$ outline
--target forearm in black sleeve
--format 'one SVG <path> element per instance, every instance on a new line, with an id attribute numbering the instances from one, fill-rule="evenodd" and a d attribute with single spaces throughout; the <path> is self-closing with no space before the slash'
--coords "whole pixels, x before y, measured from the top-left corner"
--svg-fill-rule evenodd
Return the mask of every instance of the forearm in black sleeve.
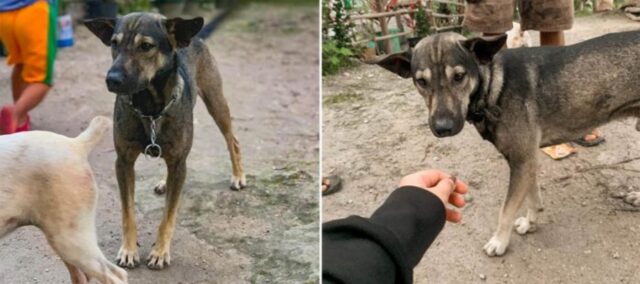
<path id="1" fill-rule="evenodd" d="M 357 216 L 352 216 L 344 219 L 328 222 L 323 225 L 323 282 L 330 283 L 411 283 L 413 270 L 444 225 L 446 216 L 444 205 L 437 196 L 423 189 L 416 187 L 401 187 L 393 192 L 381 207 L 368 219 Z"/>

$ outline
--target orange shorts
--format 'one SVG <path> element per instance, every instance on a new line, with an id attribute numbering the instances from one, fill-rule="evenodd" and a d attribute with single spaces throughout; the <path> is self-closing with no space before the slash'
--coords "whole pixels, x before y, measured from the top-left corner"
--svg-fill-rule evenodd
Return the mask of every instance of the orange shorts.
<path id="1" fill-rule="evenodd" d="M 56 51 L 56 11 L 55 7 L 51 7 L 46 0 L 40 0 L 30 5 L 13 11 L 0 12 L 0 38 L 8 53 L 8 64 L 12 65 L 19 64 L 23 64 L 21 75 L 22 79 L 28 83 L 44 83 L 50 85 L 53 83 L 53 70 Z"/>

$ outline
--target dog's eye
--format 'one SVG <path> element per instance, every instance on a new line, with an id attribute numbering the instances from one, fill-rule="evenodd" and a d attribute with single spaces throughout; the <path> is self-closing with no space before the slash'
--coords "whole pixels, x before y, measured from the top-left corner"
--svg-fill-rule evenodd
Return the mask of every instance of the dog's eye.
<path id="1" fill-rule="evenodd" d="M 147 51 L 151 50 L 154 46 L 154 45 L 149 43 L 143 42 L 140 46 L 140 48 L 141 50 L 146 52 Z"/>
<path id="2" fill-rule="evenodd" d="M 464 79 L 465 73 L 456 73 L 455 75 L 454 73 L 454 78 L 453 78 L 455 82 L 460 82 Z"/>
<path id="3" fill-rule="evenodd" d="M 427 87 L 427 81 L 425 79 L 421 78 L 419 79 L 417 79 L 416 82 L 420 87 L 425 88 Z"/>

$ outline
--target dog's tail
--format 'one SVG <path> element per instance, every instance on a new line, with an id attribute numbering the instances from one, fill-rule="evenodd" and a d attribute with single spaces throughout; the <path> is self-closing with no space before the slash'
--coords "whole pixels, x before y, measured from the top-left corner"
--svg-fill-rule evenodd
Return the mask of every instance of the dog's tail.
<path id="1" fill-rule="evenodd" d="M 103 137 L 106 132 L 110 129 L 112 125 L 112 121 L 108 118 L 103 116 L 95 116 L 90 123 L 87 129 L 86 129 L 79 135 L 74 139 L 79 145 L 79 146 L 83 148 L 85 153 L 87 154 L 93 150 L 96 145 Z"/>
<path id="2" fill-rule="evenodd" d="M 210 36 L 220 25 L 236 8 L 238 6 L 237 1 L 228 1 L 230 2 L 226 8 L 215 16 L 209 23 L 205 24 L 201 30 L 196 36 L 197 37 L 204 40 Z"/>

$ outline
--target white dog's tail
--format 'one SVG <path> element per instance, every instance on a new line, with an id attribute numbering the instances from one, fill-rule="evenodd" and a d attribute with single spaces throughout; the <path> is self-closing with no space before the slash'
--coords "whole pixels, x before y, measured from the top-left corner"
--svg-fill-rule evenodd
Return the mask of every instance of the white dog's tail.
<path id="1" fill-rule="evenodd" d="M 106 132 L 110 129 L 112 125 L 112 121 L 108 118 L 103 116 L 98 116 L 93 118 L 88 128 L 75 138 L 75 140 L 84 150 L 87 154 L 93 150 L 96 145 L 103 137 Z"/>

